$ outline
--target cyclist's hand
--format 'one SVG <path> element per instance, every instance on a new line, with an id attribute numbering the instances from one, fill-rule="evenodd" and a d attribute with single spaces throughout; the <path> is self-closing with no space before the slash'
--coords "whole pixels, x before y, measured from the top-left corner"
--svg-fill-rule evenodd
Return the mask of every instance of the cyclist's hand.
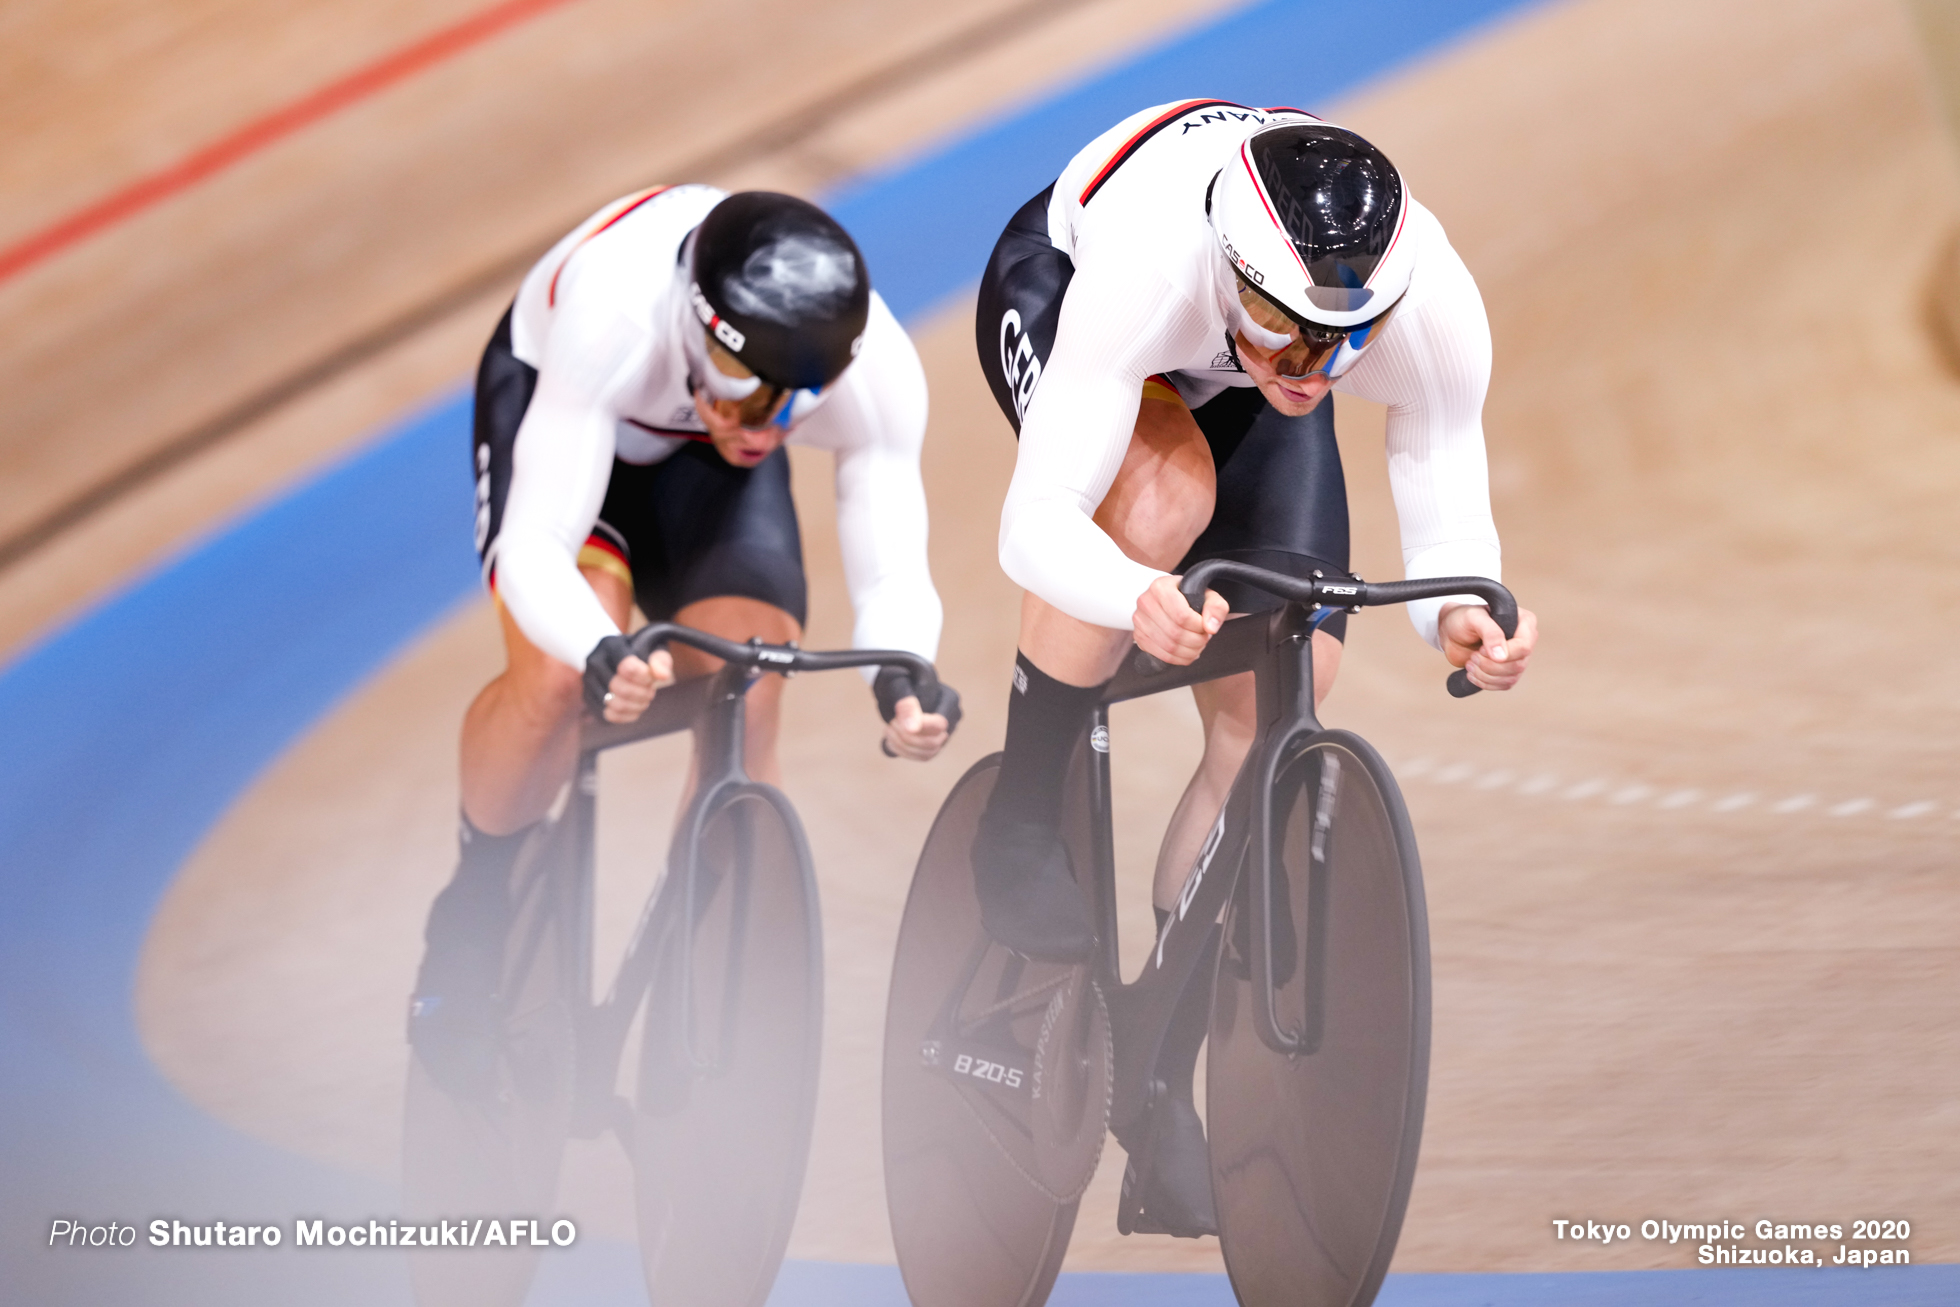
<path id="1" fill-rule="evenodd" d="M 886 725 L 884 739 L 888 752 L 897 756 L 917 761 L 928 761 L 943 747 L 951 733 L 944 715 L 924 713 L 916 696 L 909 696 L 899 701 L 893 719 Z"/>
<path id="2" fill-rule="evenodd" d="M 583 680 L 587 707 L 607 721 L 622 725 L 637 720 L 650 704 L 656 689 L 673 682 L 672 657 L 665 649 L 656 650 L 649 660 L 632 655 L 624 637 L 615 635 L 600 641 L 588 657 Z"/>
<path id="3" fill-rule="evenodd" d="M 608 687 L 612 699 L 605 704 L 603 715 L 607 721 L 624 724 L 637 720 L 650 705 L 656 690 L 673 682 L 672 656 L 666 649 L 659 649 L 646 661 L 630 656 L 622 661 Z"/>
<path id="4" fill-rule="evenodd" d="M 1507 639 L 1486 608 L 1477 604 L 1446 604 L 1441 611 L 1438 628 L 1446 658 L 1454 665 L 1465 668 L 1472 683 L 1486 690 L 1507 690 L 1524 674 L 1537 637 L 1536 617 L 1530 610 L 1520 609 L 1516 634 Z"/>
<path id="5" fill-rule="evenodd" d="M 897 667 L 883 667 L 874 679 L 873 690 L 881 712 L 887 723 L 882 746 L 886 755 L 920 761 L 930 760 L 943 747 L 962 716 L 959 695 L 950 685 L 939 682 L 936 712 L 925 712 L 909 676 Z"/>
<path id="6" fill-rule="evenodd" d="M 1214 591 L 1206 591 L 1203 614 L 1193 610 L 1177 588 L 1179 577 L 1169 575 L 1157 577 L 1138 600 L 1133 620 L 1135 639 L 1141 649 L 1168 664 L 1186 665 L 1194 661 L 1221 626 L 1229 612 L 1229 605 Z"/>

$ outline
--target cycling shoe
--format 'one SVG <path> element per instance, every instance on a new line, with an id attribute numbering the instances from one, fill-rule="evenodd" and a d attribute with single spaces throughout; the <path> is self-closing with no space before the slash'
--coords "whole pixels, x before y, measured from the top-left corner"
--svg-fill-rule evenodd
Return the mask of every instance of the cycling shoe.
<path id="1" fill-rule="evenodd" d="M 975 883 L 983 924 L 989 936 L 1002 946 L 1034 960 L 1073 965 L 1089 960 L 1095 941 L 1095 929 L 1088 902 L 1071 874 L 1067 854 L 1055 828 L 1046 824 L 994 819 L 983 814 L 972 850 Z"/>
<path id="2" fill-rule="evenodd" d="M 1193 1104 L 1177 1097 L 1163 1101 L 1153 1112 L 1149 1149 L 1150 1177 L 1132 1228 L 1138 1233 L 1155 1233 L 1187 1238 L 1218 1234 L 1218 1228 L 1209 1167 L 1208 1147 L 1203 1125 Z M 1126 1196 L 1132 1191 L 1135 1180 L 1134 1162 L 1125 1177 Z"/>
<path id="3" fill-rule="evenodd" d="M 418 993 L 410 999 L 407 1038 L 436 1087 L 456 1098 L 483 1100 L 492 1096 L 495 1086 L 497 1061 L 501 1046 L 501 1020 L 495 995 L 437 994 Z"/>
<path id="4" fill-rule="evenodd" d="M 482 1099 L 492 1094 L 503 1029 L 500 998 L 504 938 L 508 924 L 500 883 L 459 873 L 433 903 L 425 935 L 426 948 L 409 1008 L 407 1039 L 438 1087 L 457 1098 Z"/>

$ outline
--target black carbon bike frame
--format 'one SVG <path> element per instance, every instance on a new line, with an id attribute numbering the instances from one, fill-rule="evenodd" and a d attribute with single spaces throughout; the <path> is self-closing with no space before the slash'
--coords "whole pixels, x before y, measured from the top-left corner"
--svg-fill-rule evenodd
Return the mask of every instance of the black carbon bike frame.
<path id="1" fill-rule="evenodd" d="M 1115 1056 L 1109 1124 L 1124 1148 L 1138 1158 L 1139 1134 L 1170 1075 L 1159 1063 L 1174 1014 L 1192 983 L 1208 984 L 1219 936 L 1214 928 L 1238 886 L 1234 868 L 1247 869 L 1255 1029 L 1262 1043 L 1283 1056 L 1314 1053 L 1322 1038 L 1319 1004 L 1311 1001 L 1301 1025 L 1289 1027 L 1277 1013 L 1272 911 L 1276 829 L 1272 805 L 1280 773 L 1307 740 L 1323 730 L 1316 716 L 1311 632 L 1330 613 L 1453 595 L 1477 595 L 1507 636 L 1516 633 L 1517 605 L 1507 588 L 1486 578 L 1460 577 L 1384 583 L 1294 578 L 1228 560 L 1206 560 L 1191 567 L 1179 588 L 1196 611 L 1213 579 L 1238 580 L 1289 600 L 1276 610 L 1226 621 L 1195 662 L 1176 668 L 1138 651 L 1110 683 L 1095 714 L 1093 738 L 1106 744 L 1089 752 L 1093 898 L 1100 911 L 1095 975 L 1109 1005 Z M 1255 673 L 1258 728 L 1253 745 L 1167 923 L 1136 981 L 1122 983 L 1117 940 L 1110 764 L 1107 748 L 1108 705 L 1247 672 Z M 1307 975 L 1323 974 L 1326 938 L 1313 931 L 1304 942 Z M 1457 698 L 1478 692 L 1460 669 L 1449 676 L 1448 689 Z M 1126 1233 L 1136 1213 L 1118 1214 Z M 1325 986 L 1314 983 L 1309 992 L 1318 1000 Z"/>
<path id="2" fill-rule="evenodd" d="M 684 644 L 725 661 L 719 671 L 659 690 L 648 710 L 633 723 L 618 724 L 587 718 L 580 732 L 580 754 L 565 819 L 576 829 L 573 920 L 578 923 L 576 994 L 590 994 L 598 757 L 606 750 L 688 729 L 696 730 L 697 788 L 675 833 L 670 875 L 650 899 L 608 996 L 582 1011 L 577 1040 L 579 1064 L 572 1133 L 589 1138 L 610 1126 L 630 1145 L 633 1112 L 613 1087 L 622 1050 L 643 998 L 650 997 L 659 943 L 647 927 L 668 896 L 678 894 L 684 921 L 694 919 L 699 838 L 722 790 L 751 783 L 744 764 L 745 696 L 759 676 L 874 666 L 902 668 L 928 702 L 938 693 L 934 664 L 910 652 L 890 650 L 811 651 L 753 640 L 742 644 L 672 623 L 655 622 L 638 629 L 628 640 L 633 653 L 643 659 L 670 643 Z M 684 983 L 672 994 L 651 994 L 651 1001 L 671 1004 L 685 1024 L 688 1059 L 697 1075 L 714 1073 L 714 1059 L 701 1053 L 692 1017 L 692 931 L 681 930 L 671 947 L 681 950 L 675 968 Z"/>

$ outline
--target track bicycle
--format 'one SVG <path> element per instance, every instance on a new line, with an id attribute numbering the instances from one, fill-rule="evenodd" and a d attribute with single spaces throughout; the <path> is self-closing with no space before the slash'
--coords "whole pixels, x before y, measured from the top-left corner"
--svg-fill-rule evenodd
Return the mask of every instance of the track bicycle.
<path id="1" fill-rule="evenodd" d="M 637 630 L 628 643 L 642 659 L 672 641 L 725 660 L 720 671 L 661 690 L 640 720 L 623 725 L 585 719 L 573 781 L 513 864 L 501 994 L 501 1037 L 492 1092 L 482 1099 L 451 1096 L 411 1057 L 404 1129 L 404 1200 L 410 1220 L 552 1215 L 566 1139 L 614 1132 L 633 1162 L 642 1263 L 651 1301 L 697 1307 L 760 1307 L 780 1266 L 800 1197 L 814 1112 L 823 1002 L 819 909 L 810 855 L 798 817 L 781 791 L 750 779 L 743 766 L 744 695 L 759 675 L 876 666 L 902 668 L 929 703 L 938 687 L 932 663 L 911 653 L 877 650 L 818 652 L 754 642 L 739 644 L 669 622 Z M 607 997 L 592 1002 L 593 900 L 598 757 L 608 749 L 690 728 L 696 732 L 697 785 L 671 841 L 666 871 L 643 912 Z M 514 1307 L 525 1298 L 540 1255 L 529 1231 L 521 1246 L 411 1252 L 411 1274 L 421 1307 Z M 632 1097 L 619 1093 L 619 1074 L 636 1021 L 639 1037 Z"/>
<path id="2" fill-rule="evenodd" d="M 992 942 L 981 926 L 969 853 L 1001 756 L 983 758 L 956 783 L 929 833 L 905 907 L 890 990 L 883 1071 L 885 1173 L 895 1244 L 907 1289 L 916 1307 L 1040 1307 L 1051 1290 L 1107 1132 L 1129 1156 L 1117 1221 L 1122 1234 L 1146 1229 L 1153 1155 L 1176 1067 L 1166 1039 L 1181 1004 L 1208 1004 L 1205 1120 L 1217 1230 L 1235 1294 L 1245 1307 L 1363 1307 L 1374 1300 L 1394 1251 L 1413 1178 L 1426 1098 L 1430 1011 L 1427 921 L 1416 843 L 1398 787 L 1377 751 L 1350 731 L 1323 728 L 1315 716 L 1310 633 L 1331 612 L 1462 593 L 1482 597 L 1506 635 L 1516 633 L 1517 605 L 1499 583 L 1464 577 L 1389 583 L 1295 578 L 1224 559 L 1195 564 L 1179 585 L 1195 610 L 1214 578 L 1238 579 L 1288 601 L 1274 612 L 1227 621 L 1191 666 L 1167 667 L 1139 651 L 1110 684 L 1074 759 L 1064 798 L 1063 843 L 1098 924 L 1097 952 L 1080 966 L 1031 961 Z M 1259 730 L 1167 923 L 1134 982 L 1119 975 L 1107 705 L 1248 671 L 1255 673 Z M 1458 698 L 1477 691 L 1460 669 L 1448 681 Z"/>

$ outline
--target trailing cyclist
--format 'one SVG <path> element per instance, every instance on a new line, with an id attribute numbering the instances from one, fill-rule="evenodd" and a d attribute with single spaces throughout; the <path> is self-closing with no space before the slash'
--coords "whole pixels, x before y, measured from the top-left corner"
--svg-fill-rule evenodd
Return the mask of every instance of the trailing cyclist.
<path id="1" fill-rule="evenodd" d="M 481 357 L 475 403 L 476 546 L 501 619 L 508 665 L 474 700 L 462 726 L 460 864 L 432 907 L 409 1025 L 410 1042 L 440 1086 L 465 1097 L 489 1091 L 496 1052 L 496 1004 L 512 861 L 573 772 L 582 710 L 616 723 L 637 720 L 660 684 L 719 665 L 692 650 L 635 658 L 623 638 L 633 608 L 736 641 L 795 642 L 806 620 L 806 586 L 786 442 L 834 454 L 839 538 L 856 616 L 853 644 L 934 656 L 943 613 L 926 564 L 927 512 L 918 464 L 927 411 L 925 376 L 909 339 L 870 284 L 861 254 L 847 232 L 814 205 L 785 195 L 688 185 L 655 188 L 610 204 L 567 235 L 532 268 Z M 958 721 L 958 697 L 948 687 L 922 705 L 906 677 L 889 670 L 874 681 L 888 752 L 920 761 L 934 756 Z M 746 769 L 759 780 L 780 783 L 776 738 L 782 677 L 767 675 L 746 695 Z"/>
<path id="2" fill-rule="evenodd" d="M 985 929 L 1002 945 L 1031 957 L 1067 963 L 1088 957 L 1096 930 L 1059 838 L 1063 778 L 1093 709 L 1131 642 L 1168 663 L 1191 663 L 1229 614 L 1262 610 L 1280 601 L 1226 585 L 1195 612 L 1176 590 L 1177 575 L 1202 558 L 1229 558 L 1297 576 L 1347 574 L 1348 506 L 1327 391 L 1334 388 L 1387 406 L 1387 454 L 1407 577 L 1500 576 L 1500 546 L 1490 511 L 1481 412 L 1491 364 L 1488 328 L 1477 287 L 1431 213 L 1413 200 L 1389 159 L 1359 135 L 1299 111 L 1199 99 L 1144 109 L 1097 138 L 1007 224 L 982 279 L 976 328 L 982 367 L 1020 443 L 999 533 L 1002 569 L 1025 590 L 1002 768 L 972 851 Z M 1195 687 L 1206 749 L 1167 832 L 1152 893 L 1162 932 L 1256 730 L 1250 674 Z M 1202 1124 L 1191 1102 L 1191 1077 L 1207 1014 L 1195 1000 L 1173 1026 L 1163 1064 L 1180 1068 L 1154 1124 L 1157 1188 L 1143 1198 L 1153 1228 L 1189 1235 L 1214 1229 Z M 1529 612 L 1508 640 L 1476 598 L 1411 603 L 1416 629 L 1483 689 L 1509 689 L 1524 671 L 1537 634 Z M 1323 696 L 1337 672 L 1346 616 L 1333 613 L 1314 635 L 1315 688 Z"/>

